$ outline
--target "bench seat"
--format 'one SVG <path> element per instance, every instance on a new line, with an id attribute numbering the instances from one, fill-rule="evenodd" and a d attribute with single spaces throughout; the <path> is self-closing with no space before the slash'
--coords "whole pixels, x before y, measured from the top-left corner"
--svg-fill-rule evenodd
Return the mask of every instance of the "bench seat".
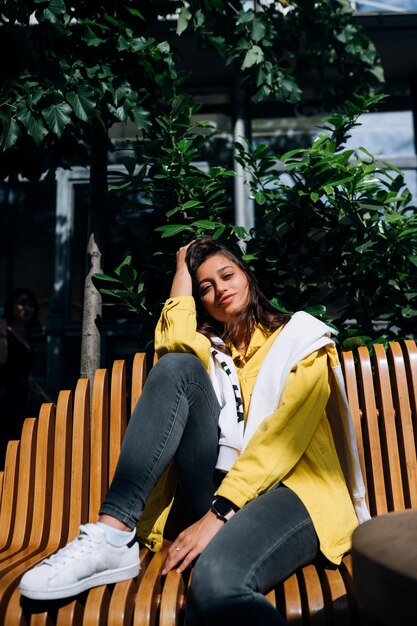
<path id="1" fill-rule="evenodd" d="M 96 520 L 97 512 L 113 475 L 129 414 L 139 398 L 146 376 L 145 354 L 137 354 L 128 373 L 131 380 L 129 412 L 126 403 L 126 362 L 115 361 L 110 375 L 106 369 L 97 370 L 94 380 L 90 415 L 90 388 L 87 379 L 79 379 L 74 392 L 60 391 L 56 406 L 43 404 L 38 418 L 26 418 L 20 440 L 9 442 L 4 470 L 0 475 L 0 625 L 5 626 L 168 626 L 181 625 L 186 602 L 189 577 L 170 572 L 165 578 L 160 575 L 169 541 L 165 541 L 162 551 L 154 554 L 145 548 L 141 549 L 141 570 L 137 578 L 112 585 L 98 587 L 72 599 L 45 603 L 20 597 L 18 583 L 24 572 L 76 536 L 79 524 Z M 392 342 L 387 351 L 380 345 L 373 345 L 372 356 L 364 346 L 355 353 L 342 351 L 341 358 L 350 406 L 352 411 L 361 464 L 367 487 L 368 505 L 373 516 L 417 507 L 416 417 L 417 413 L 417 348 L 413 340 L 400 343 Z M 352 578 L 351 557 L 347 554 L 339 568 L 327 569 L 313 565 L 302 568 L 267 594 L 268 599 L 281 611 L 290 625 L 317 626 L 358 626 L 359 614 Z"/>

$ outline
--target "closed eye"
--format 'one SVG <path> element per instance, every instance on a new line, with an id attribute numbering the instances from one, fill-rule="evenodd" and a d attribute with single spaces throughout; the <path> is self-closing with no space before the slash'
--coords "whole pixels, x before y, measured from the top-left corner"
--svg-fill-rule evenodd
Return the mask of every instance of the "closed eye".
<path id="1" fill-rule="evenodd" d="M 204 295 L 212 288 L 212 284 L 208 283 L 203 286 L 200 286 L 200 295 Z"/>

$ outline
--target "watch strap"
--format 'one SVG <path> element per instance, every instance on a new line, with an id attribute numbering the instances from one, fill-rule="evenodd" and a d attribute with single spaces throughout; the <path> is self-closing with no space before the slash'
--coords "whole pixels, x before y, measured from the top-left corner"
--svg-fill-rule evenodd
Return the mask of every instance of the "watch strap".
<path id="1" fill-rule="evenodd" d="M 215 514 L 217 518 L 225 522 L 229 521 L 233 517 L 237 511 L 237 508 L 230 502 L 224 498 L 220 497 L 216 497 L 212 502 L 211 511 Z"/>

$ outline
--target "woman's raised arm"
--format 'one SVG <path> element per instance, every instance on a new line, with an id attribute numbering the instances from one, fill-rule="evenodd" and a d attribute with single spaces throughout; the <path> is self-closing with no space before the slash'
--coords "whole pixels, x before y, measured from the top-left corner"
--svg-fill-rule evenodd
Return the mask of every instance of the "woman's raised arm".
<path id="1" fill-rule="evenodd" d="M 192 280 L 186 262 L 186 254 L 189 247 L 193 242 L 190 243 L 180 248 L 177 253 L 176 269 L 171 288 L 170 297 L 191 296 L 192 294 Z"/>

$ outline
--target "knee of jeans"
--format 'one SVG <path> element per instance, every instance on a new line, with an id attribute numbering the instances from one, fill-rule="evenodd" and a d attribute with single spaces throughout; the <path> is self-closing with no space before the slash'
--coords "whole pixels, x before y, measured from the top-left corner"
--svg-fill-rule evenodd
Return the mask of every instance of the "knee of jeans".
<path id="1" fill-rule="evenodd" d="M 238 584 L 236 577 L 230 576 L 230 572 L 226 571 L 221 562 L 221 559 L 207 559 L 201 554 L 194 567 L 189 592 L 193 603 L 200 615 L 209 615 L 220 610 L 225 610 L 228 605 L 235 602 L 235 599 L 245 593 L 245 584 Z"/>
<path id="2" fill-rule="evenodd" d="M 177 374 L 182 374 L 189 371 L 194 371 L 199 368 L 205 369 L 201 361 L 194 354 L 188 353 L 176 353 L 167 353 L 160 358 L 152 369 L 161 374 L 169 373 L 170 376 Z"/>

